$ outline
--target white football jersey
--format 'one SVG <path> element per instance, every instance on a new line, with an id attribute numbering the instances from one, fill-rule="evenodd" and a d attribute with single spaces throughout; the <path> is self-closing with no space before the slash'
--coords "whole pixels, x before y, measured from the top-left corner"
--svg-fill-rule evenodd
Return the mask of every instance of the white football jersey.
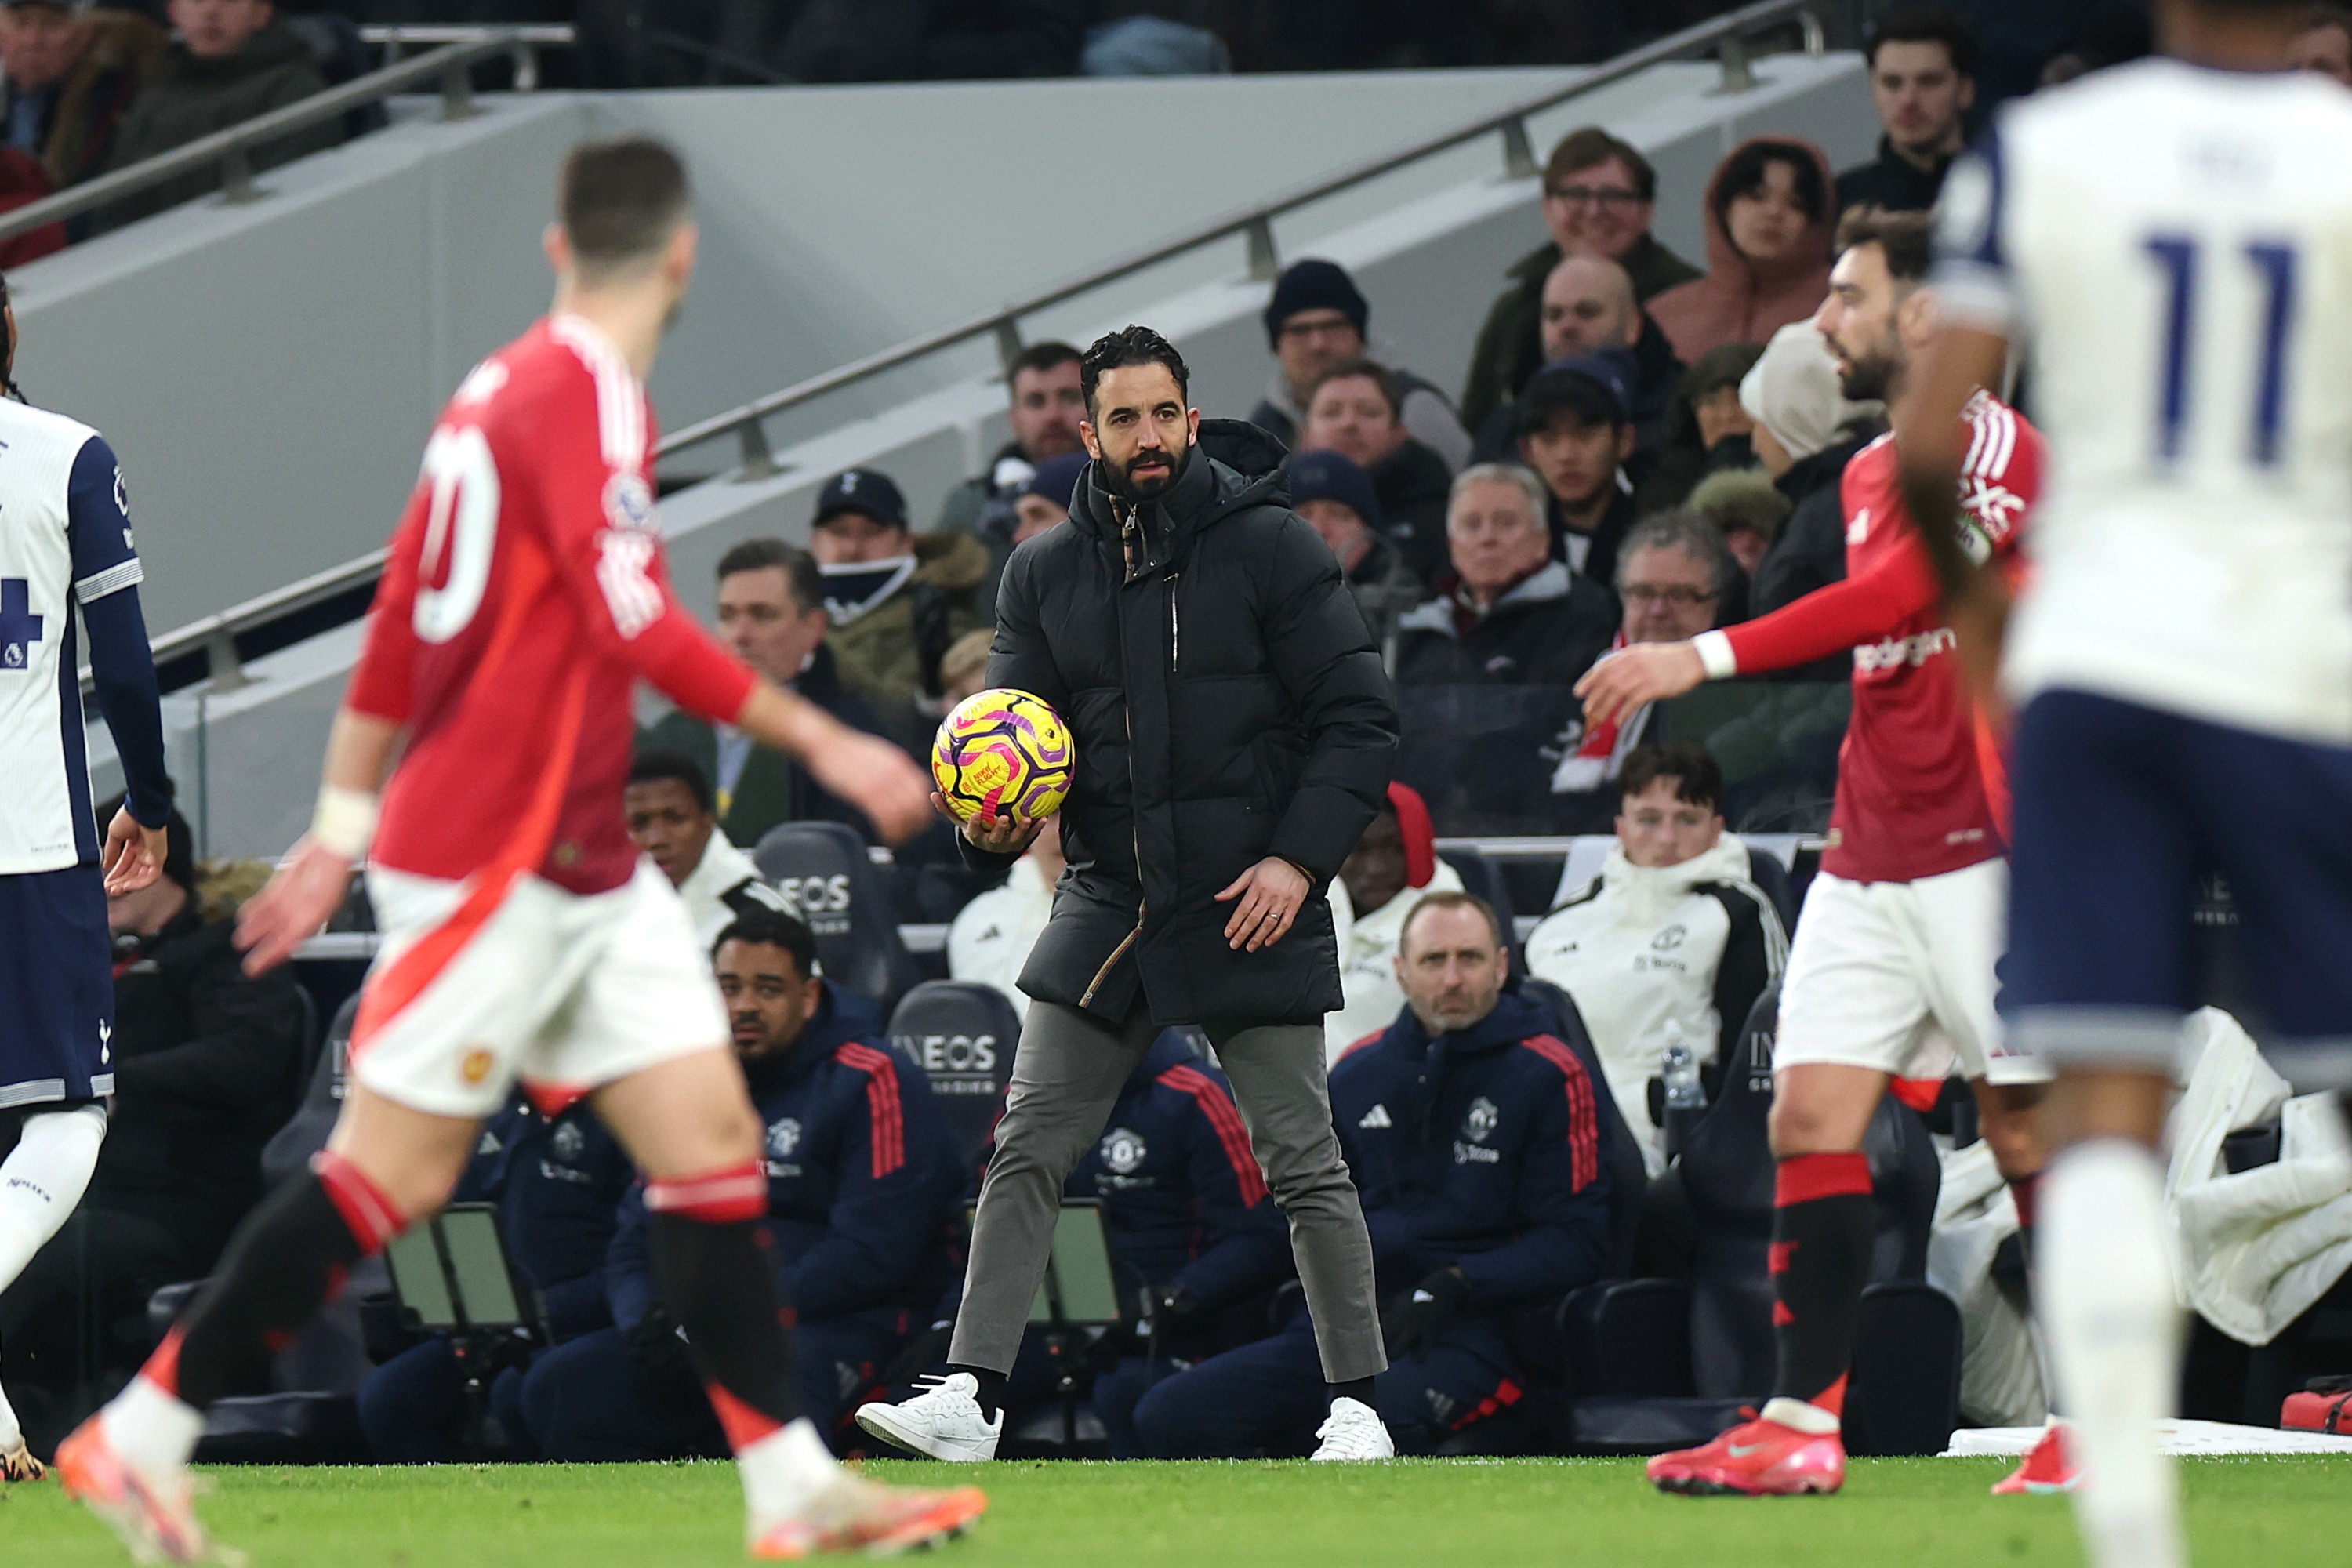
<path id="1" fill-rule="evenodd" d="M 111 450 L 95 430 L 64 416 L 0 399 L 0 875 L 47 871 L 97 859 L 98 846 L 88 769 L 74 610 L 142 580 L 127 519 L 121 478 Z"/>
<path id="2" fill-rule="evenodd" d="M 2030 347 L 2027 395 L 2049 445 L 2049 474 L 2025 548 L 2033 572 L 2010 635 L 2004 677 L 2016 698 L 2063 686 L 2245 728 L 2334 742 L 2352 742 L 2352 92 L 2313 73 L 2236 73 L 2153 58 L 2004 106 L 1984 143 L 1955 165 L 1942 191 L 1936 289 L 1948 319 L 1996 330 Z"/>

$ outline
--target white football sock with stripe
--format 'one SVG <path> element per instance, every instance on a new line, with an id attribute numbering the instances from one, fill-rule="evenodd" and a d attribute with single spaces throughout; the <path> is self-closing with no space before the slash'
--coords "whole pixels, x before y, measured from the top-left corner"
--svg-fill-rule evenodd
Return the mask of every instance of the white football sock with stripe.
<path id="1" fill-rule="evenodd" d="M 2154 1152 L 2132 1142 L 2109 1139 L 2077 1145 L 2059 1154 L 2043 1183 L 2039 1244 L 2042 1309 L 2081 1483 L 2073 1502 L 2091 1568 L 2179 1568 L 2185 1563 L 2173 1465 L 2159 1453 L 2158 1425 L 2173 1408 L 2179 1374 L 2179 1321 L 2166 1245 L 2161 1168 Z"/>
<path id="2" fill-rule="evenodd" d="M 57 1234 L 79 1202 L 91 1178 L 107 1126 L 105 1110 L 95 1105 L 31 1115 L 23 1122 L 16 1146 L 0 1164 L 0 1291 L 12 1285 L 39 1249 Z M 15 1414 L 0 1392 L 0 1448 L 13 1447 L 22 1437 Z"/>

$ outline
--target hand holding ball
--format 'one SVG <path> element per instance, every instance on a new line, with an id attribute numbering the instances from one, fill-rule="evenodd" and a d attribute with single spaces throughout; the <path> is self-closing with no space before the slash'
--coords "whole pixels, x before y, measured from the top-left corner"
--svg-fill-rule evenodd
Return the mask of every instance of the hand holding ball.
<path id="1" fill-rule="evenodd" d="M 1042 699 L 1020 690 L 1000 689 L 979 691 L 961 703 L 943 720 L 935 738 L 931 767 L 942 806 L 984 847 L 1010 847 L 993 840 L 1026 836 L 1005 831 L 1016 820 L 1024 826 L 1057 812 L 1070 791 L 1076 749 L 1060 717 Z"/>

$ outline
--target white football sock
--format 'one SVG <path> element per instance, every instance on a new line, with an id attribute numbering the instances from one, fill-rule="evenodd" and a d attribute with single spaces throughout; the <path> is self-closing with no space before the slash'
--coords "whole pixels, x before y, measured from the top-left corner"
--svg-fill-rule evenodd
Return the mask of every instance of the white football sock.
<path id="1" fill-rule="evenodd" d="M 144 1374 L 136 1376 L 101 1413 L 102 1430 L 114 1452 L 136 1471 L 152 1478 L 167 1478 L 186 1467 L 204 1427 L 203 1413 L 169 1393 Z"/>
<path id="2" fill-rule="evenodd" d="M 31 1115 L 23 1122 L 16 1146 L 0 1164 L 0 1292 L 15 1282 L 37 1251 L 53 1237 L 77 1206 L 90 1180 L 107 1126 L 106 1112 L 99 1106 Z M 0 1449 L 14 1448 L 22 1439 L 15 1412 L 0 1391 Z"/>
<path id="3" fill-rule="evenodd" d="M 803 1416 L 743 1448 L 736 1455 L 754 1534 L 803 1511 L 809 1500 L 832 1482 L 840 1472 L 839 1465 L 811 1421 Z"/>
<path id="4" fill-rule="evenodd" d="M 2162 1173 L 2155 1153 L 2136 1143 L 2112 1138 L 2078 1145 L 2059 1154 L 2043 1184 L 2040 1232 L 2042 1310 L 2081 1484 L 2073 1506 L 2092 1568 L 2179 1568 L 2185 1562 L 2173 1466 L 2159 1453 L 2158 1425 L 2173 1408 L 2179 1373 L 2179 1320 L 2165 1241 Z"/>

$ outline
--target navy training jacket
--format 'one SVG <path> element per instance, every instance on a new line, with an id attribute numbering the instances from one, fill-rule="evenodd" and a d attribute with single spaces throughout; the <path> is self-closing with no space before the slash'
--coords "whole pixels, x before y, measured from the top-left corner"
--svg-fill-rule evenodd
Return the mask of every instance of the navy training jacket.
<path id="1" fill-rule="evenodd" d="M 1408 1288 L 1437 1270 L 1457 1266 L 1470 1283 L 1469 1306 L 1483 1310 L 1523 1306 L 1549 1299 L 1601 1277 L 1609 1254 L 1610 1181 L 1593 1079 L 1573 1050 L 1556 1037 L 1549 1010 L 1507 993 L 1485 1020 L 1468 1029 L 1431 1038 L 1409 1006 L 1385 1032 L 1351 1047 L 1333 1068 L 1329 1085 L 1334 1121 L 1361 1197 L 1382 1293 Z"/>
<path id="2" fill-rule="evenodd" d="M 554 1343 L 609 1324 L 604 1261 L 617 1225 L 617 1206 L 630 1190 L 636 1173 L 627 1154 L 584 1100 L 549 1119 L 520 1094 L 482 1128 L 475 1152 L 455 1193 L 456 1200 L 495 1203 L 510 1259 L 540 1290 Z"/>
<path id="3" fill-rule="evenodd" d="M 939 1299 L 946 1264 L 943 1242 L 966 1181 L 957 1147 L 921 1068 L 886 1044 L 883 1019 L 876 1004 L 824 981 L 821 1004 L 791 1049 L 772 1059 L 744 1064 L 753 1102 L 767 1130 L 768 1215 L 763 1226 L 780 1286 L 799 1320 L 822 1320 L 881 1307 L 928 1307 Z M 641 1185 L 624 1201 L 607 1266 L 614 1322 L 627 1330 L 642 1318 L 653 1300 Z"/>

